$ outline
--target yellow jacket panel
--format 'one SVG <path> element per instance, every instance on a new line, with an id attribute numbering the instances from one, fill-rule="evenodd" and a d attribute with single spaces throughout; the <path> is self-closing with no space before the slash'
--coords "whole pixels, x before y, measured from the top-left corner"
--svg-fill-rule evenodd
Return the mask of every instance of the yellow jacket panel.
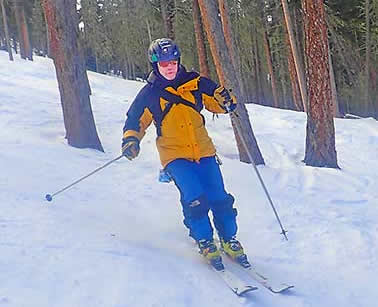
<path id="1" fill-rule="evenodd" d="M 160 157 L 161 162 L 164 167 L 173 160 L 181 158 L 187 159 L 193 161 L 198 161 L 203 157 L 214 156 L 216 152 L 215 148 L 206 130 L 204 117 L 200 113 L 204 106 L 209 112 L 218 113 L 227 113 L 213 97 L 214 92 L 218 85 L 209 79 L 200 76 L 195 72 L 187 72 L 183 66 L 181 66 L 176 78 L 172 81 L 168 81 L 152 72 L 148 79 L 148 83 L 138 94 L 127 113 L 127 117 L 124 128 L 123 138 L 134 137 L 142 139 L 148 126 L 154 121 L 157 131 L 157 137 L 156 142 Z"/>

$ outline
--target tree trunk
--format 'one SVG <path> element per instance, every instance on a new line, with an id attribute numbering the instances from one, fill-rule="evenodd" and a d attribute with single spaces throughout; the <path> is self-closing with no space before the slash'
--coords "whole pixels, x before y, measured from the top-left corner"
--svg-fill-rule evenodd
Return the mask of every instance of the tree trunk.
<path id="1" fill-rule="evenodd" d="M 92 94 L 90 85 L 88 77 L 86 70 L 86 60 L 85 53 L 84 49 L 81 44 L 80 37 L 78 37 L 77 41 L 79 54 L 81 58 L 78 62 L 82 63 L 84 72 L 83 76 L 84 86 L 89 96 L 90 95 Z M 78 22 L 77 25 L 78 27 Z"/>
<path id="2" fill-rule="evenodd" d="M 253 43 L 254 55 L 255 70 L 256 86 L 257 86 L 256 91 L 257 98 L 256 101 L 259 104 L 264 105 L 265 103 L 265 97 L 263 83 L 261 79 L 261 66 L 260 55 L 258 45 L 258 37 L 257 39 L 258 32 L 256 28 L 255 30 L 254 36 L 252 39 Z"/>
<path id="3" fill-rule="evenodd" d="M 13 0 L 14 9 L 16 22 L 17 26 L 20 45 L 20 52 L 21 58 L 26 59 L 33 60 L 32 54 L 32 50 L 30 42 L 29 32 L 25 14 L 24 2 L 21 0 Z"/>
<path id="4" fill-rule="evenodd" d="M 370 0 L 365 0 L 365 14 L 366 34 L 366 38 L 365 42 L 366 48 L 365 55 L 366 59 L 365 68 L 365 109 L 366 115 L 370 115 L 370 55 L 371 51 L 370 32 Z M 372 112 L 372 107 L 371 110 Z"/>
<path id="5" fill-rule="evenodd" d="M 173 0 L 160 0 L 160 4 L 162 16 L 163 21 L 166 32 L 167 37 L 173 40 L 175 39 L 174 23 L 175 19 L 176 8 L 175 7 L 175 1 Z"/>
<path id="6" fill-rule="evenodd" d="M 269 102 L 269 105 L 278 108 L 279 106 L 279 101 L 277 89 L 277 84 L 274 71 L 273 63 L 273 59 L 271 51 L 271 47 L 268 35 L 269 26 L 267 20 L 269 13 L 266 13 L 266 6 L 264 5 L 264 1 L 258 1 L 259 3 L 257 7 L 260 12 L 259 13 L 260 16 L 262 29 L 261 28 L 262 36 L 262 41 L 264 49 L 266 61 L 269 73 L 269 77 L 268 81 L 271 89 L 273 99 L 273 103 Z"/>
<path id="7" fill-rule="evenodd" d="M 152 42 L 152 38 L 151 29 L 148 18 L 146 18 L 146 23 L 149 40 L 149 42 Z"/>
<path id="8" fill-rule="evenodd" d="M 98 52 L 94 51 L 95 63 L 95 72 L 98 73 L 99 73 L 98 64 L 98 58 L 97 53 Z"/>
<path id="9" fill-rule="evenodd" d="M 201 21 L 201 17 L 198 2 L 198 0 L 193 0 L 193 18 L 196 41 L 198 57 L 199 61 L 200 70 L 200 74 L 205 77 L 209 78 L 210 76 L 210 70 L 209 68 L 207 55 L 206 48 L 204 41 L 204 37 L 203 26 Z"/>
<path id="10" fill-rule="evenodd" d="M 223 32 L 226 44 L 227 47 L 230 55 L 231 62 L 235 70 L 240 74 L 239 67 L 235 50 L 234 45 L 235 45 L 232 37 L 232 30 L 230 24 L 230 22 L 228 16 L 228 11 L 227 2 L 224 0 L 218 0 L 220 14 L 222 27 Z"/>
<path id="11" fill-rule="evenodd" d="M 285 63 L 286 57 L 287 56 L 280 55 L 279 58 L 280 63 L 279 64 L 279 77 L 282 90 L 282 102 L 281 107 L 287 109 L 293 110 L 293 106 L 292 101 L 289 97 L 291 96 L 287 93 L 289 92 L 287 78 L 284 78 L 287 72 Z"/>
<path id="12" fill-rule="evenodd" d="M 79 49 L 78 34 L 78 18 L 76 10 L 76 2 L 68 0 L 41 0 L 48 25 L 49 39 L 51 46 L 51 53 L 54 61 L 60 93 L 67 139 L 69 145 L 80 148 L 91 148 L 103 151 L 102 146 L 98 137 L 92 112 L 86 78 L 85 64 L 81 53 Z"/>
<path id="13" fill-rule="evenodd" d="M 302 0 L 302 6 L 304 11 L 305 29 L 305 48 L 307 63 L 307 81 L 308 87 L 309 107 L 307 113 L 308 117 L 307 122 L 306 149 L 304 162 L 309 166 L 338 168 L 337 161 L 337 156 L 335 146 L 335 133 L 332 107 L 329 60 L 328 49 L 328 34 L 324 6 L 323 2 L 318 0 Z"/>
<path id="14" fill-rule="evenodd" d="M 330 72 L 331 91 L 332 103 L 332 108 L 333 116 L 336 117 L 340 117 L 339 107 L 338 104 L 337 91 L 334 73 L 332 59 L 330 47 L 328 41 L 328 53 Z"/>
<path id="15" fill-rule="evenodd" d="M 218 0 L 219 12 L 220 12 L 221 22 L 223 32 L 225 40 L 230 56 L 233 67 L 238 77 L 239 85 L 241 89 L 243 100 L 243 104 L 247 99 L 248 95 L 245 89 L 244 79 L 242 77 L 240 61 L 240 57 L 238 52 L 236 52 L 237 46 L 236 42 L 233 38 L 233 34 L 230 21 L 228 4 L 226 0 Z M 236 45 L 236 50 L 235 48 Z"/>
<path id="16" fill-rule="evenodd" d="M 121 61 L 121 75 L 123 79 L 127 79 L 127 60 L 125 55 L 124 55 Z"/>
<path id="17" fill-rule="evenodd" d="M 287 0 L 281 0 L 284 15 L 285 19 L 285 23 L 289 37 L 290 44 L 296 70 L 297 76 L 304 110 L 307 112 L 308 106 L 308 101 L 306 85 L 305 80 L 305 75 L 300 58 L 298 52 L 293 31 L 293 27 L 292 25 L 291 18 L 288 6 Z"/>
<path id="18" fill-rule="evenodd" d="M 232 88 L 239 102 L 234 116 L 231 116 L 231 120 L 238 145 L 240 160 L 244 162 L 251 163 L 247 151 L 250 153 L 255 164 L 264 164 L 263 158 L 257 144 L 249 119 L 248 113 L 244 104 L 245 98 L 241 86 L 241 79 L 230 60 L 230 52 L 227 46 L 221 23 L 218 16 L 218 8 L 215 1 L 198 0 L 204 25 L 210 45 L 210 46 L 218 77 L 221 84 L 228 88 Z M 242 134 L 241 136 L 245 141 L 247 148 L 244 148 L 241 144 L 238 133 L 238 127 Z"/>
<path id="19" fill-rule="evenodd" d="M 4 30 L 6 43 L 7 49 L 9 56 L 9 60 L 11 61 L 15 60 L 13 58 L 12 50 L 10 44 L 10 40 L 8 26 L 7 18 L 5 9 L 4 4 L 4 0 L 0 0 L 1 7 L 2 11 L 3 22 L 4 26 Z"/>
<path id="20" fill-rule="evenodd" d="M 301 96 L 297 74 L 295 66 L 293 54 L 291 50 L 290 43 L 289 35 L 287 31 L 287 27 L 286 26 L 284 30 L 286 41 L 287 51 L 288 69 L 291 83 L 292 95 L 295 108 L 298 111 L 303 111 L 303 103 L 301 97 Z"/>
<path id="21" fill-rule="evenodd" d="M 21 31 L 22 31 L 21 22 L 21 16 L 19 7 L 16 1 L 13 4 L 13 9 L 14 11 L 17 28 L 18 39 L 20 47 L 20 56 L 22 59 L 26 59 L 26 55 L 23 37 Z"/>
<path id="22" fill-rule="evenodd" d="M 13 43 L 12 46 L 13 44 L 13 49 L 16 55 L 17 53 L 18 55 L 18 49 L 17 49 L 18 47 L 16 41 L 17 43 L 17 38 L 15 34 L 16 33 L 12 33 L 11 35 Z"/>
<path id="23" fill-rule="evenodd" d="M 249 92 L 251 93 L 251 102 L 258 104 L 259 104 L 258 91 L 258 81 L 257 68 L 254 44 L 254 36 L 251 34 L 251 37 L 252 47 L 250 51 L 252 71 L 252 88 Z M 251 33 L 252 33 L 252 27 L 251 29 Z"/>
<path id="24" fill-rule="evenodd" d="M 44 17 L 46 29 L 46 35 L 47 51 L 47 55 L 50 59 L 52 57 L 51 52 L 50 43 L 50 39 L 49 34 L 48 25 L 45 13 L 43 15 Z"/>
<path id="25" fill-rule="evenodd" d="M 273 98 L 273 106 L 277 108 L 279 107 L 278 97 L 277 92 L 276 81 L 273 68 L 271 53 L 269 41 L 266 29 L 264 29 L 263 32 L 263 38 L 264 42 L 263 42 L 268 66 L 270 77 L 270 81 L 272 90 Z"/>

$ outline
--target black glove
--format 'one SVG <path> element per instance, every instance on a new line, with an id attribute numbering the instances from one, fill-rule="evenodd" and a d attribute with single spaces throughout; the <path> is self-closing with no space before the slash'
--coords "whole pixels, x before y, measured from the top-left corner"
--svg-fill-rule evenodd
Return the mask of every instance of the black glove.
<path id="1" fill-rule="evenodd" d="M 232 90 L 228 91 L 225 87 L 221 86 L 216 89 L 214 93 L 214 97 L 225 111 L 229 112 L 233 112 L 235 110 L 236 106 L 236 97 L 229 92 Z"/>
<path id="2" fill-rule="evenodd" d="M 123 139 L 122 142 L 122 155 L 131 160 L 137 157 L 139 153 L 140 150 L 139 141 L 136 137 L 130 136 L 128 137 Z"/>

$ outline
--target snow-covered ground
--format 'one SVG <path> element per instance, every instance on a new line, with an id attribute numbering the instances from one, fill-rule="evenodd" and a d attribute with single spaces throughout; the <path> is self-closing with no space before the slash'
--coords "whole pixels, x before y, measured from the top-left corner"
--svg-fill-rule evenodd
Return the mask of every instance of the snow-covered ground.
<path id="1" fill-rule="evenodd" d="M 306 120 L 306 114 L 252 105 L 247 107 L 266 165 L 259 168 L 290 239 L 285 241 L 252 167 L 239 162 L 232 130 L 227 115 L 213 121 L 211 114 L 205 112 L 209 131 L 223 161 L 222 169 L 227 188 L 235 197 L 239 215 L 239 237 L 253 262 L 260 271 L 275 279 L 293 283 L 296 287 L 286 294 L 273 295 L 262 287 L 244 297 L 236 297 L 209 268 L 198 254 L 183 225 L 178 194 L 173 184 L 159 183 L 157 179 L 160 166 L 155 145 L 155 130 L 151 127 L 142 143 L 140 156 L 132 162 L 122 159 L 54 198 L 50 203 L 44 199 L 45 193 L 53 193 L 119 155 L 125 112 L 143 83 L 89 73 L 93 94 L 91 99 L 98 132 L 106 153 L 88 149 L 76 149 L 66 144 L 61 107 L 53 63 L 49 59 L 36 57 L 34 62 L 21 61 L 9 62 L 5 51 L 0 54 L 0 306 L 24 307 L 37 306 L 91 307 L 160 306 L 171 307 L 184 306 L 335 307 L 376 307 L 378 298 L 378 122 L 372 119 L 351 120 L 336 119 L 336 142 L 340 170 L 307 167 L 303 164 Z"/>

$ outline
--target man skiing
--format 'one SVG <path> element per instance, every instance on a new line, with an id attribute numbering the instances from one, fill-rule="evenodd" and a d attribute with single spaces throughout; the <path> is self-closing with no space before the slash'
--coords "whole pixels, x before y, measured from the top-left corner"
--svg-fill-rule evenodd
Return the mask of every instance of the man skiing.
<path id="1" fill-rule="evenodd" d="M 139 154 L 141 140 L 148 126 L 153 122 L 156 126 L 157 136 L 156 144 L 164 170 L 173 180 L 180 193 L 185 225 L 190 231 L 189 235 L 196 240 L 202 255 L 218 270 L 223 270 L 223 266 L 220 253 L 213 239 L 213 228 L 208 215 L 210 209 L 213 214 L 213 222 L 219 236 L 222 248 L 226 254 L 239 263 L 248 263 L 247 258 L 239 241 L 235 238 L 237 230 L 236 216 L 238 212 L 233 208 L 234 197 L 225 191 L 222 175 L 219 167 L 215 148 L 206 130 L 204 117 L 200 113 L 204 106 L 209 111 L 215 113 L 225 113 L 232 112 L 236 107 L 236 99 L 228 90 L 209 79 L 201 76 L 196 72 L 188 72 L 180 62 L 180 51 L 177 45 L 171 39 L 163 38 L 152 42 L 148 51 L 148 57 L 153 69 L 149 75 L 146 84 L 139 92 L 128 111 L 125 125 L 123 129 L 122 154 L 131 161 Z"/>

